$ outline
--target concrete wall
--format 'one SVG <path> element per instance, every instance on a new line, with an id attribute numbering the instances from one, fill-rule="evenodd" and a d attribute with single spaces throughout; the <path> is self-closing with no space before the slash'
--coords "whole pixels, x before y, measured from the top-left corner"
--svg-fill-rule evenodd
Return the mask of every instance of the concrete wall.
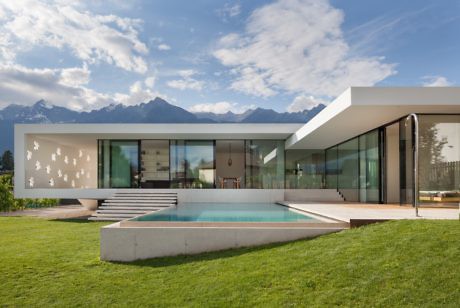
<path id="1" fill-rule="evenodd" d="M 43 188 L 97 188 L 97 157 L 96 144 L 92 147 L 77 147 L 64 145 L 51 139 L 45 139 L 38 135 L 26 135 L 25 148 L 23 160 L 25 171 L 25 181 L 24 185 L 26 189 Z"/>
<path id="2" fill-rule="evenodd" d="M 313 237 L 324 234 L 340 231 L 344 228 L 327 224 L 323 227 L 301 228 L 273 228 L 265 227 L 239 228 L 217 227 L 177 227 L 167 228 L 163 227 L 157 228 L 149 227 L 145 228 L 125 227 L 120 227 L 120 223 L 117 223 L 101 228 L 101 246 L 100 259 L 108 261 L 123 261 L 127 262 L 136 260 L 185 254 L 194 254 L 233 248 L 246 247 Z"/>

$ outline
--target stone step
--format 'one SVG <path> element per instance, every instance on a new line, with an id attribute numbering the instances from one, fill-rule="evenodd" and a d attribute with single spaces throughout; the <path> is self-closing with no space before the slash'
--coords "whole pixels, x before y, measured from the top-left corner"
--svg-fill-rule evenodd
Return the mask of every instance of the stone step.
<path id="1" fill-rule="evenodd" d="M 96 215 L 103 214 L 121 214 L 119 215 L 128 214 L 132 214 L 139 215 L 151 212 L 153 211 L 145 210 L 138 210 L 128 209 L 124 210 L 120 209 L 112 210 L 102 209 L 104 210 L 98 210 L 96 211 Z"/>
<path id="2" fill-rule="evenodd" d="M 143 196 L 118 196 L 116 195 L 111 198 L 118 199 L 177 199 L 177 196 L 159 196 L 155 195 L 149 196 L 141 195 Z"/>
<path id="3" fill-rule="evenodd" d="M 141 207 L 123 206 L 112 206 L 108 205 L 110 206 L 101 206 L 97 209 L 100 210 L 134 210 L 153 211 L 163 209 L 166 207 L 157 207 L 145 206 Z"/>
<path id="4" fill-rule="evenodd" d="M 103 202 L 118 203 L 123 203 L 142 204 L 176 204 L 176 201 L 174 200 L 136 200 L 128 199 L 124 200 L 112 199 L 108 199 Z"/>
<path id="5" fill-rule="evenodd" d="M 142 203 L 122 202 L 115 202 L 107 201 L 109 202 L 104 202 L 103 201 L 102 206 L 123 206 L 140 207 L 144 207 L 142 206 L 149 207 L 168 207 L 176 205 L 175 203 Z"/>
<path id="6" fill-rule="evenodd" d="M 134 213 L 112 213 L 108 214 L 100 213 L 96 213 L 91 216 L 92 217 L 115 217 L 120 219 L 121 220 L 130 218 L 138 216 L 140 214 Z"/>
<path id="7" fill-rule="evenodd" d="M 177 193 L 170 193 L 172 194 L 166 193 L 115 193 L 114 196 L 154 196 L 171 197 L 177 197 Z"/>

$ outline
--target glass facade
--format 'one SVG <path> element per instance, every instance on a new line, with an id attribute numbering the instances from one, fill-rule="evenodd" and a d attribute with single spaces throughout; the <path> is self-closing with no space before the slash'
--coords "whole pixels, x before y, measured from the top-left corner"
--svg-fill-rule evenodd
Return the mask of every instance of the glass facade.
<path id="1" fill-rule="evenodd" d="M 284 140 L 246 140 L 245 150 L 246 154 L 246 166 L 245 170 L 246 174 L 246 188 L 267 189 L 277 189 L 284 188 L 284 177 L 285 173 L 284 162 Z"/>
<path id="2" fill-rule="evenodd" d="M 326 188 L 332 189 L 336 189 L 342 194 L 346 201 L 376 203 L 381 202 L 381 162 L 381 157 L 380 130 L 377 129 L 325 150 Z"/>
<path id="3" fill-rule="evenodd" d="M 438 204 L 449 203 L 456 203 L 460 202 L 460 115 L 419 115 L 419 197 L 421 202 Z"/>
<path id="4" fill-rule="evenodd" d="M 284 150 L 285 140 L 98 140 L 98 188 L 183 188 L 200 189 L 204 188 L 261 189 L 337 189 L 344 197 L 346 201 L 371 203 L 388 202 L 407 204 L 412 203 L 412 173 L 413 127 L 405 124 L 405 117 L 399 121 L 361 135 L 325 150 Z M 445 204 L 460 202 L 460 115 L 419 115 L 419 189 L 420 201 L 424 203 Z"/>
<path id="5" fill-rule="evenodd" d="M 319 189 L 324 188 L 325 182 L 325 150 L 286 150 L 286 180 L 285 187 L 288 189 Z"/>

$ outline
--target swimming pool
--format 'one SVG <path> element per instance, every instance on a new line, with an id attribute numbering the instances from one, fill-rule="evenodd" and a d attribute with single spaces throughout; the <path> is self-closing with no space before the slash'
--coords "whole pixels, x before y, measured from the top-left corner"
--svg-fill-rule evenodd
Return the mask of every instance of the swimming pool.
<path id="1" fill-rule="evenodd" d="M 320 221 L 312 217 L 282 205 L 266 203 L 198 203 L 185 203 L 177 206 L 131 219 L 131 221 L 163 221 L 186 222 L 305 222 L 310 222 L 315 223 Z"/>

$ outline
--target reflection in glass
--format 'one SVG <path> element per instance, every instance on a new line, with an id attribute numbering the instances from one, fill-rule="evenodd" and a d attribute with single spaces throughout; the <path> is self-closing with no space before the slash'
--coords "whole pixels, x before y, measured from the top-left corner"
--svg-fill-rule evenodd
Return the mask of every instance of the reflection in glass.
<path id="1" fill-rule="evenodd" d="M 326 150 L 326 183 L 326 188 L 331 189 L 337 189 L 338 166 L 337 157 L 337 146 L 331 148 Z"/>
<path id="2" fill-rule="evenodd" d="M 280 189 L 284 188 L 284 141 L 280 140 L 246 140 L 246 187 L 249 188 Z"/>
<path id="3" fill-rule="evenodd" d="M 358 137 L 351 140 L 341 144 L 338 147 L 338 189 L 343 195 L 346 201 L 359 201 L 359 196 L 358 192 L 359 184 L 359 170 Z"/>
<path id="4" fill-rule="evenodd" d="M 138 141 L 115 141 L 111 140 L 111 187 L 114 188 L 138 188 L 138 175 L 139 167 L 138 160 L 139 156 L 138 149 Z"/>
<path id="5" fill-rule="evenodd" d="M 456 203 L 460 202 L 460 115 L 419 115 L 419 194 L 421 202 L 436 204 L 445 203 Z"/>
<path id="6" fill-rule="evenodd" d="M 360 150 L 359 155 L 360 180 L 359 178 L 360 188 L 360 202 L 379 202 L 379 189 L 380 185 L 379 181 L 380 177 L 379 164 L 379 133 L 377 129 L 359 137 L 359 146 Z"/>
<path id="7" fill-rule="evenodd" d="M 319 189 L 323 188 L 324 182 L 324 163 L 325 155 L 323 150 L 286 150 L 286 189 Z"/>

